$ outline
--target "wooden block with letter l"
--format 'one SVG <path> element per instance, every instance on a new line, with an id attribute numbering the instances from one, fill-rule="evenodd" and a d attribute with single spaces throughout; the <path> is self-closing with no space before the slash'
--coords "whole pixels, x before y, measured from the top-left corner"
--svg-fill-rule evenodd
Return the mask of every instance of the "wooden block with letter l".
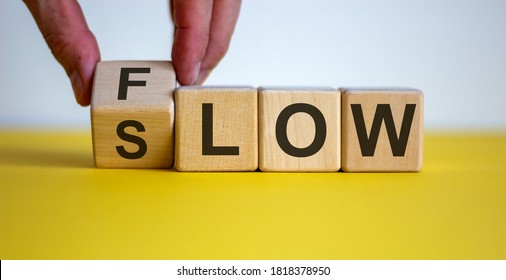
<path id="1" fill-rule="evenodd" d="M 422 167 L 423 145 L 423 95 L 421 91 L 413 89 L 372 89 L 351 88 L 342 90 L 342 170 L 349 172 L 380 172 L 419 171 Z"/>
<path id="2" fill-rule="evenodd" d="M 341 100 L 339 91 L 331 88 L 259 88 L 259 166 L 262 171 L 297 171 L 334 172 L 340 170 L 340 120 Z"/>
<path id="3" fill-rule="evenodd" d="M 176 137 L 175 168 L 180 171 L 255 171 L 258 167 L 258 110 L 257 89 L 252 87 L 211 87 L 189 86 L 177 88 L 176 93 Z"/>
<path id="4" fill-rule="evenodd" d="M 100 62 L 96 66 L 91 105 L 93 147 L 96 166 L 106 168 L 169 168 L 173 167 L 174 125 L 174 92 L 176 85 L 175 72 L 171 62 L 167 61 L 108 61 Z"/>

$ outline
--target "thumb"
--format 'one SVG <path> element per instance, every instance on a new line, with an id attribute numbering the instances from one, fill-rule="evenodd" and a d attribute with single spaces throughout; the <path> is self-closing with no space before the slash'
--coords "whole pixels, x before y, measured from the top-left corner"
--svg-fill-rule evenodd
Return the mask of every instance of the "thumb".
<path id="1" fill-rule="evenodd" d="M 77 1 L 73 0 L 24 0 L 35 19 L 39 28 L 54 56 L 57 60 L 64 68 L 71 81 L 76 100 L 80 105 L 85 106 L 90 104 L 94 70 L 96 64 L 100 59 L 100 55 L 98 45 L 96 39 L 87 26 L 83 13 Z"/>

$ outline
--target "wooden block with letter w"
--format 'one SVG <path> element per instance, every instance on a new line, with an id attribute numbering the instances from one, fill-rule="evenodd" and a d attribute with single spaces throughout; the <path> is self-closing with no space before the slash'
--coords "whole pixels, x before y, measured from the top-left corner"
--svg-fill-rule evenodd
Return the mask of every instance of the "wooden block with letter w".
<path id="1" fill-rule="evenodd" d="M 342 170 L 350 172 L 385 172 L 408 171 L 419 171 L 422 166 L 423 140 L 423 95 L 421 91 L 413 89 L 373 89 L 347 88 L 341 89 L 342 97 Z"/>
<path id="2" fill-rule="evenodd" d="M 174 91 L 176 86 L 175 71 L 170 61 L 108 61 L 98 63 L 96 68 L 91 105 L 91 110 L 94 156 L 96 167 L 115 168 L 169 168 L 173 167 L 174 115 Z"/>

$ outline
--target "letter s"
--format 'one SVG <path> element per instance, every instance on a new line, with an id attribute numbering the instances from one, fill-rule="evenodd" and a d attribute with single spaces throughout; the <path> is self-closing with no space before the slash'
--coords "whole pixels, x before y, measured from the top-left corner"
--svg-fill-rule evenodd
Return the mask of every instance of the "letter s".
<path id="1" fill-rule="evenodd" d="M 126 159 L 137 159 L 141 158 L 146 154 L 147 150 L 147 145 L 145 141 L 140 137 L 126 133 L 125 130 L 126 127 L 134 127 L 139 132 L 144 132 L 145 130 L 144 126 L 139 121 L 131 120 L 126 120 L 118 124 L 117 129 L 117 134 L 119 138 L 125 141 L 133 143 L 138 145 L 139 149 L 135 152 L 132 153 L 125 150 L 124 146 L 116 146 L 116 150 L 120 156 Z"/>

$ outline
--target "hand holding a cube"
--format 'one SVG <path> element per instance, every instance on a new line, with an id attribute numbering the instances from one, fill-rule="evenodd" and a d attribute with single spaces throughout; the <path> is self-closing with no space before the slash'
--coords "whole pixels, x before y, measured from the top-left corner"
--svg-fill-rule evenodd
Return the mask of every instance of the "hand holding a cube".
<path id="1" fill-rule="evenodd" d="M 179 83 L 183 85 L 202 84 L 216 66 L 226 53 L 239 15 L 241 0 L 197 0 L 193 1 L 181 0 L 170 0 L 171 15 L 175 25 L 175 34 L 172 52 L 172 56 Z M 80 6 L 76 0 L 24 0 L 54 56 L 63 67 L 70 79 L 76 100 L 80 105 L 85 106 L 90 104 L 95 66 L 101 58 L 98 44 L 94 35 L 90 30 Z"/>

